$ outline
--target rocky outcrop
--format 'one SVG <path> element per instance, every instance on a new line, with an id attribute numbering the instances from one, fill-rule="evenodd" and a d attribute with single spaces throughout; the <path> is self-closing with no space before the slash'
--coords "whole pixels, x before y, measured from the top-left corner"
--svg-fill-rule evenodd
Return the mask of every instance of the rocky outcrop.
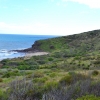
<path id="1" fill-rule="evenodd" d="M 42 52 L 44 51 L 40 49 L 41 43 L 40 44 L 37 40 L 32 46 L 32 47 L 26 49 L 20 50 L 13 50 L 11 51 L 22 52 L 26 52 L 30 53 L 33 52 L 31 53 L 38 52 Z"/>
<path id="2" fill-rule="evenodd" d="M 39 43 L 37 40 L 32 46 L 33 51 L 34 50 L 38 50 L 41 51 L 40 47 L 42 43 Z"/>

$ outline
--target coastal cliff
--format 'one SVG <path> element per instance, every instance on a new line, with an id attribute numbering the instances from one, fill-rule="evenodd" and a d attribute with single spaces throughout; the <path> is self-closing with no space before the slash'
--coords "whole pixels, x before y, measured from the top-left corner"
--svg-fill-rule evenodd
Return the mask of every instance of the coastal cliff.
<path id="1" fill-rule="evenodd" d="M 99 40 L 100 42 L 100 30 L 93 30 L 95 31 L 91 31 L 78 34 L 71 35 L 67 36 L 63 36 L 49 39 L 35 41 L 35 43 L 29 48 L 22 50 L 17 50 L 15 51 L 22 52 L 53 52 L 65 50 L 69 51 L 73 51 L 71 52 L 75 51 L 75 53 L 80 53 L 78 54 L 83 53 L 90 52 L 99 51 L 100 49 Z"/>
<path id="2" fill-rule="evenodd" d="M 66 36 L 58 37 L 49 39 L 41 40 L 36 41 L 32 46 L 33 47 L 24 50 L 22 51 L 31 52 L 35 52 L 39 51 L 52 52 L 60 50 L 64 50 L 64 49 L 68 50 L 72 50 L 72 49 L 76 50 L 80 52 L 81 51 L 88 52 L 98 50 L 100 50 L 100 45 L 98 44 L 100 40 L 100 30 L 95 30 L 93 31 L 86 32 L 78 34 L 77 34 Z"/>

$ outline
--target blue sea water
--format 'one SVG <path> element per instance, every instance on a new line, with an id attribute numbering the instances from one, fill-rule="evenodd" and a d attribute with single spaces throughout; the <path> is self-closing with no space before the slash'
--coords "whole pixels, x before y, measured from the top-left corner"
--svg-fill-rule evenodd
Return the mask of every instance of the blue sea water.
<path id="1" fill-rule="evenodd" d="M 24 53 L 13 52 L 9 52 L 12 50 L 16 50 L 28 48 L 32 46 L 36 40 L 46 39 L 56 37 L 56 36 L 41 35 L 22 35 L 8 34 L 0 34 L 0 60 L 10 58 L 21 57 L 25 55 Z"/>

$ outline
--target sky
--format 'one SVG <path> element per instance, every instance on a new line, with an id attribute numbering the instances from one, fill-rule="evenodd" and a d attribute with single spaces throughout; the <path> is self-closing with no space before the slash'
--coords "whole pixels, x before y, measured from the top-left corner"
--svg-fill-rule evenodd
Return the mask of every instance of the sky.
<path id="1" fill-rule="evenodd" d="M 0 0 L 0 33 L 13 34 L 25 34 L 42 35 L 69 35 L 93 30 L 100 29 L 100 0 Z"/>

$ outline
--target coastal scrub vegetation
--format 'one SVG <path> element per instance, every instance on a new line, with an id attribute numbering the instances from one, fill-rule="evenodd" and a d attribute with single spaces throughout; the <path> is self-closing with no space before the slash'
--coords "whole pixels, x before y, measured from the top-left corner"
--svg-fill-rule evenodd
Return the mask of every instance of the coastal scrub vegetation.
<path id="1" fill-rule="evenodd" d="M 36 41 L 36 43 L 31 47 L 33 48 L 49 52 L 49 54 L 47 55 L 38 56 L 34 56 L 30 58 L 24 58 L 18 57 L 20 58 L 6 59 L 0 61 L 0 100 L 99 100 L 100 98 L 100 51 L 99 38 L 100 36 L 99 31 L 95 30 L 96 31 L 85 32 L 85 33 L 67 36 L 50 39 Z"/>

